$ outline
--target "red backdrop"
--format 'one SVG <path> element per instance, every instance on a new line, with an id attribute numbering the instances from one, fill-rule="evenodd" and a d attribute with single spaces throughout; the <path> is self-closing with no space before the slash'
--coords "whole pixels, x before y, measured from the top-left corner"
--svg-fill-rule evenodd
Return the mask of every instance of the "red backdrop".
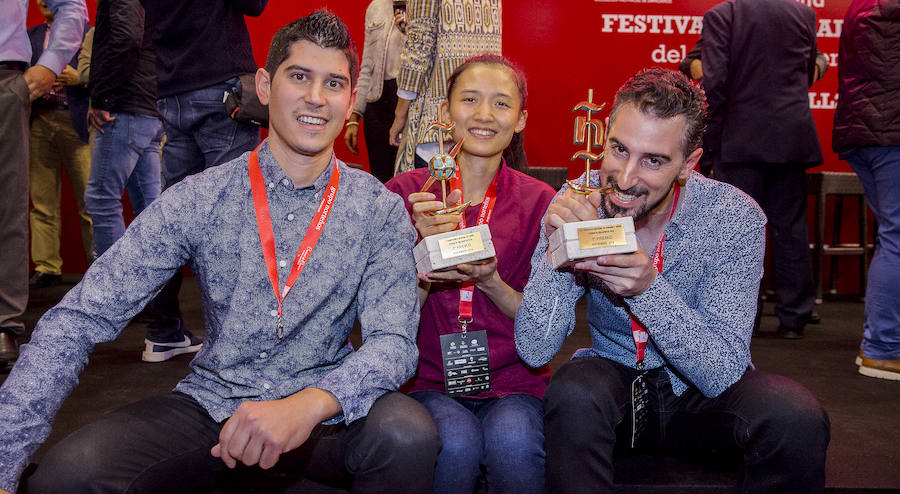
<path id="1" fill-rule="evenodd" d="M 654 65 L 677 68 L 677 63 L 699 36 L 703 12 L 719 2 L 715 0 L 571 0 L 556 2 L 537 0 L 507 0 L 503 6 L 503 53 L 521 65 L 528 78 L 530 98 L 528 103 L 529 119 L 526 135 L 526 147 L 531 165 L 567 166 L 572 176 L 579 174 L 584 164 L 568 161 L 575 148 L 572 142 L 573 117 L 572 106 L 586 97 L 589 88 L 594 89 L 594 100 L 611 103 L 612 95 L 626 78 L 641 68 Z M 831 152 L 830 139 L 837 86 L 837 54 L 840 26 L 849 0 L 800 0 L 816 11 L 819 24 L 818 47 L 831 58 L 829 72 L 810 89 L 810 100 L 825 158 L 825 164 L 812 170 L 849 171 L 849 167 Z M 262 67 L 272 34 L 284 23 L 320 7 L 327 7 L 345 20 L 361 50 L 363 43 L 364 15 L 368 0 L 271 2 L 262 16 L 248 19 L 257 64 Z M 64 204 L 64 246 L 65 272 L 78 272 L 85 268 L 69 187 L 64 187 L 67 191 Z M 352 155 L 339 138 L 336 148 L 337 156 L 347 161 L 368 165 L 363 139 L 359 155 Z M 43 21 L 36 7 L 29 10 L 29 26 Z M 92 19 L 96 6 L 95 0 L 87 0 Z"/>

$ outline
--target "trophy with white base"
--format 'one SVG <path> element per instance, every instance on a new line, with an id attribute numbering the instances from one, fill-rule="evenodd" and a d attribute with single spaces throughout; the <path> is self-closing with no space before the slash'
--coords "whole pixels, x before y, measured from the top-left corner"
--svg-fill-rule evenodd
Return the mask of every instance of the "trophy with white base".
<path id="1" fill-rule="evenodd" d="M 425 237 L 414 247 L 414 255 L 417 272 L 422 274 L 451 268 L 459 264 L 486 260 L 495 256 L 495 250 L 491 238 L 490 230 L 487 223 L 475 226 Z M 455 157 L 461 147 L 462 139 L 448 153 L 444 153 L 443 132 L 452 132 L 454 125 L 435 122 L 428 129 L 438 131 L 438 141 L 439 151 L 429 162 L 430 177 L 423 186 L 422 191 L 427 191 L 435 181 L 440 181 L 441 185 L 443 208 L 431 214 L 464 214 L 469 202 L 451 206 L 447 206 L 447 183 L 456 173 Z"/>
<path id="2" fill-rule="evenodd" d="M 569 265 L 576 260 L 603 255 L 635 252 L 637 248 L 633 219 L 629 217 L 621 217 L 566 223 L 549 237 L 549 260 L 554 269 Z M 593 152 L 594 147 L 603 145 L 605 134 L 605 127 L 602 121 L 593 117 L 593 113 L 601 111 L 606 104 L 597 105 L 593 101 L 593 90 L 589 89 L 588 100 L 580 102 L 574 108 L 572 112 L 587 111 L 587 117 L 579 115 L 575 118 L 574 145 L 586 145 L 586 149 L 577 151 L 572 157 L 573 161 L 579 159 L 585 159 L 585 183 L 581 184 L 571 181 L 567 181 L 568 186 L 577 193 L 586 196 L 596 191 L 606 195 L 614 191 L 613 187 L 591 187 L 591 163 L 602 160 L 603 152 L 597 154 Z"/>

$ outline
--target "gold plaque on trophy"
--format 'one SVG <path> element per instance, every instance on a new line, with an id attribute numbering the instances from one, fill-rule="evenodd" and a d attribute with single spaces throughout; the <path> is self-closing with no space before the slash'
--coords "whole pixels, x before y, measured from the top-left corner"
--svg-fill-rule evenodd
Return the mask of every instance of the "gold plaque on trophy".
<path id="1" fill-rule="evenodd" d="M 617 224 L 612 224 L 588 227 L 578 229 L 577 233 L 579 244 L 579 248 L 584 250 L 604 247 L 623 246 L 627 244 L 625 228 L 623 224 L 619 223 Z"/>
<path id="2" fill-rule="evenodd" d="M 479 252 L 484 250 L 484 242 L 480 231 L 474 231 L 452 237 L 444 238 L 439 240 L 439 249 L 444 259 L 450 259 L 473 253 Z"/>

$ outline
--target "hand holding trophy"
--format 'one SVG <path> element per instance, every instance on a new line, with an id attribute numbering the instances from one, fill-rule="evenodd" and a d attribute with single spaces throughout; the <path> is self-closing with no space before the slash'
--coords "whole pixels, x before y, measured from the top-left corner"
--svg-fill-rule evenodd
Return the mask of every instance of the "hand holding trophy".
<path id="1" fill-rule="evenodd" d="M 549 239 L 549 259 L 552 266 L 557 269 L 576 260 L 603 255 L 634 252 L 637 248 L 633 219 L 629 217 L 621 217 L 566 223 L 552 233 Z M 593 90 L 589 89 L 588 99 L 579 103 L 573 108 L 573 112 L 587 111 L 587 117 L 579 115 L 575 118 L 574 145 L 586 145 L 586 149 L 578 151 L 572 156 L 572 160 L 585 159 L 584 184 L 568 180 L 567 185 L 575 192 L 586 196 L 599 191 L 602 195 L 614 192 L 614 187 L 602 185 L 598 174 L 596 186 L 592 186 L 591 163 L 602 160 L 603 152 L 594 153 L 594 147 L 603 145 L 605 134 L 605 127 L 602 121 L 593 117 L 593 113 L 599 112 L 605 107 L 605 103 L 600 105 L 593 102 Z"/>
<path id="2" fill-rule="evenodd" d="M 424 237 L 414 248 L 414 255 L 418 274 L 423 274 L 452 267 L 459 264 L 479 261 L 494 257 L 495 253 L 488 225 L 483 224 Z M 428 129 L 439 132 L 438 141 L 439 152 L 429 161 L 429 178 L 420 191 L 425 192 L 438 180 L 441 185 L 441 196 L 443 207 L 430 214 L 439 215 L 464 214 L 470 202 L 452 205 L 447 204 L 447 184 L 451 179 L 458 178 L 459 168 L 455 160 L 464 140 L 459 140 L 448 153 L 444 153 L 444 133 L 451 133 L 456 125 L 433 122 Z"/>

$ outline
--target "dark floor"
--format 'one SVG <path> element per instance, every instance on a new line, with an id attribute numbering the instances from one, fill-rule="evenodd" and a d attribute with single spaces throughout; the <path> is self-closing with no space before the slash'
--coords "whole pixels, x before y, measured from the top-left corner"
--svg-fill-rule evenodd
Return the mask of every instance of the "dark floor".
<path id="1" fill-rule="evenodd" d="M 794 341 L 783 340 L 773 337 L 777 322 L 768 303 L 762 322 L 762 334 L 753 340 L 752 351 L 756 367 L 793 378 L 808 387 L 829 412 L 832 427 L 827 464 L 827 485 L 832 492 L 900 492 L 900 383 L 864 377 L 858 374 L 853 363 L 858 348 L 863 317 L 863 304 L 856 301 L 827 301 L 817 309 L 822 319 L 821 325 L 808 326 L 806 339 Z M 167 392 L 186 374 L 190 357 L 180 356 L 163 363 L 149 364 L 140 362 L 144 325 L 132 323 L 115 342 L 98 345 L 76 391 L 66 400 L 56 418 L 51 436 L 34 458 L 37 463 L 48 447 L 76 428 L 121 405 L 154 394 Z M 638 458 L 618 462 L 617 467 L 618 492 L 729 492 L 735 476 L 734 472 L 718 472 L 666 458 Z M 25 320 L 27 326 L 32 328 L 43 312 L 57 301 L 79 278 L 67 274 L 62 285 L 33 291 Z M 202 324 L 198 290 L 192 278 L 186 278 L 181 295 L 185 317 L 190 327 L 199 329 Z M 576 348 L 590 345 L 581 307 L 580 324 L 552 364 L 557 369 Z"/>

